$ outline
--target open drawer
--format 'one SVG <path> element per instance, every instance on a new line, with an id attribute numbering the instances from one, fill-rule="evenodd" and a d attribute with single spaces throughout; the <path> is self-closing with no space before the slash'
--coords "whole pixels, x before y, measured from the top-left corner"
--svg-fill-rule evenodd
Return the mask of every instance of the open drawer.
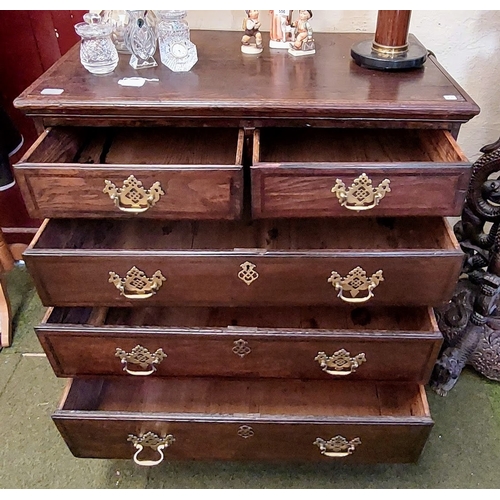
<path id="1" fill-rule="evenodd" d="M 463 261 L 463 254 L 446 220 L 439 218 L 357 219 L 354 224 L 350 218 L 331 218 L 245 221 L 164 221 L 129 219 L 86 220 L 52 219 L 43 224 L 34 240 L 23 255 L 43 304 L 47 306 L 225 306 L 374 305 L 415 305 L 438 306 L 451 298 Z"/>
<path id="2" fill-rule="evenodd" d="M 256 130 L 254 134 L 253 164 L 251 170 L 253 216 L 257 218 L 281 217 L 398 216 L 458 216 L 462 211 L 472 166 L 447 130 L 379 129 L 288 129 Z"/>
<path id="3" fill-rule="evenodd" d="M 56 375 L 67 378 L 94 375 L 107 376 L 112 375 L 150 377 L 190 376 L 261 377 L 316 379 L 359 379 L 409 381 L 426 384 L 441 346 L 442 339 L 431 308 L 340 308 L 336 307 L 198 308 L 147 308 L 54 308 L 35 330 Z"/>
<path id="4" fill-rule="evenodd" d="M 58 409 L 52 417 L 72 453 L 79 458 L 133 459 L 140 465 L 158 465 L 164 460 L 256 460 L 350 462 L 414 462 L 418 460 L 433 424 L 423 387 L 415 384 L 264 379 L 179 378 L 127 379 L 114 377 L 109 379 L 73 379 Z"/>
<path id="5" fill-rule="evenodd" d="M 16 175 L 30 216 L 37 218 L 53 217 L 57 218 L 80 217 L 91 218 L 135 216 L 166 219 L 234 219 L 240 216 L 242 201 L 242 165 L 243 131 L 236 129 L 204 128 L 114 128 L 59 127 L 46 130 L 15 167 Z"/>

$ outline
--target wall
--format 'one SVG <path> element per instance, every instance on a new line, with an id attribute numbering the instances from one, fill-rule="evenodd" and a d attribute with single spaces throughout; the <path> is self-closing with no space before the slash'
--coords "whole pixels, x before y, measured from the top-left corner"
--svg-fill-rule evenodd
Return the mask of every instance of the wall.
<path id="1" fill-rule="evenodd" d="M 477 103 L 481 108 L 481 114 L 462 127 L 458 141 L 467 156 L 473 161 L 480 156 L 479 148 L 494 141 L 500 137 L 500 11 L 474 10 L 460 11 L 412 10 L 410 31 L 430 50 L 435 54 L 442 65 Z M 313 12 L 312 24 L 315 31 L 322 32 L 346 32 L 358 31 L 371 33 L 375 31 L 377 11 L 364 10 L 344 11 L 338 10 L 322 11 L 318 10 Z M 190 10 L 187 15 L 191 29 L 219 29 L 240 31 L 244 10 L 206 11 Z M 261 13 L 262 31 L 269 31 L 269 17 L 264 9 Z"/>

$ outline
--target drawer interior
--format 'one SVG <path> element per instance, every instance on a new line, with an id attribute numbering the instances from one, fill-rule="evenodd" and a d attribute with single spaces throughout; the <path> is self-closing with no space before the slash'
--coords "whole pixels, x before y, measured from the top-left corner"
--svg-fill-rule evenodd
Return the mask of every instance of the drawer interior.
<path id="1" fill-rule="evenodd" d="M 255 145 L 254 160 L 265 163 L 294 162 L 386 162 L 390 163 L 403 162 L 430 162 L 445 163 L 468 162 L 448 131 L 419 129 L 310 129 L 275 128 L 277 129 L 261 129 Z"/>
<path id="2" fill-rule="evenodd" d="M 239 250 L 243 249 L 273 251 L 313 250 L 318 251 L 365 249 L 382 250 L 422 249 L 459 250 L 459 246 L 446 221 L 441 218 L 366 218 L 353 220 L 347 219 L 287 219 L 244 221 L 194 221 L 118 220 L 88 220 L 54 219 L 49 221 L 32 244 L 31 248 L 38 249 L 78 250 L 84 249 L 103 250 L 144 250 L 167 251 Z"/>
<path id="3" fill-rule="evenodd" d="M 52 164 L 78 164 L 123 165 L 133 164 L 158 165 L 242 165 L 242 136 L 237 128 L 215 128 L 125 127 L 94 128 L 86 127 L 57 127 L 48 130 L 45 137 L 33 151 L 21 161 L 27 163 Z"/>
<path id="4" fill-rule="evenodd" d="M 236 327 L 269 330 L 267 329 L 296 330 L 303 334 L 323 331 L 347 330 L 359 332 L 426 332 L 437 331 L 437 326 L 431 309 L 424 307 L 385 307 L 373 308 L 359 307 L 355 308 L 307 307 L 175 307 L 114 308 L 54 307 L 46 321 L 47 324 L 109 326 L 132 326 L 138 328 L 143 327 L 229 329 Z"/>
<path id="5" fill-rule="evenodd" d="M 357 382 L 326 380 L 313 381 L 269 379 L 222 379 L 206 378 L 187 378 L 121 379 L 74 379 L 59 408 L 66 411 L 119 412 L 133 412 L 204 416 L 217 414 L 222 418 L 237 415 L 255 416 L 259 418 L 276 417 L 292 414 L 300 418 L 346 416 L 353 417 L 388 417 L 429 416 L 429 410 L 421 386 L 414 384 L 382 382 Z"/>

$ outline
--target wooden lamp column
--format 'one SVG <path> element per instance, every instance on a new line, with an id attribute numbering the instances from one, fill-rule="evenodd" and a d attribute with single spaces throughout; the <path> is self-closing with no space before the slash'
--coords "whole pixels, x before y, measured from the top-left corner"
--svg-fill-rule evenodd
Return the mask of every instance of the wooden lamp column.
<path id="1" fill-rule="evenodd" d="M 411 10 L 378 10 L 376 31 L 374 40 L 366 40 L 356 44 L 351 49 L 351 55 L 358 65 L 372 69 L 387 70 L 418 68 L 423 65 L 427 57 L 427 51 L 418 41 L 408 39 Z"/>

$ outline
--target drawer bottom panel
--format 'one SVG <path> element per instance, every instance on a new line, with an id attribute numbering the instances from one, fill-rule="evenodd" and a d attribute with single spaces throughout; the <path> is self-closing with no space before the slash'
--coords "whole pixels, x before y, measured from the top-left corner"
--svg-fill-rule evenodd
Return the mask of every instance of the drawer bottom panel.
<path id="1" fill-rule="evenodd" d="M 126 381 L 115 379 L 74 379 L 53 419 L 73 454 L 86 458 L 132 459 L 140 465 L 158 465 L 164 460 L 239 460 L 303 462 L 318 461 L 373 463 L 394 463 L 417 462 L 433 424 L 429 412 L 423 387 L 416 384 L 330 381 L 211 379 L 155 379 Z"/>

